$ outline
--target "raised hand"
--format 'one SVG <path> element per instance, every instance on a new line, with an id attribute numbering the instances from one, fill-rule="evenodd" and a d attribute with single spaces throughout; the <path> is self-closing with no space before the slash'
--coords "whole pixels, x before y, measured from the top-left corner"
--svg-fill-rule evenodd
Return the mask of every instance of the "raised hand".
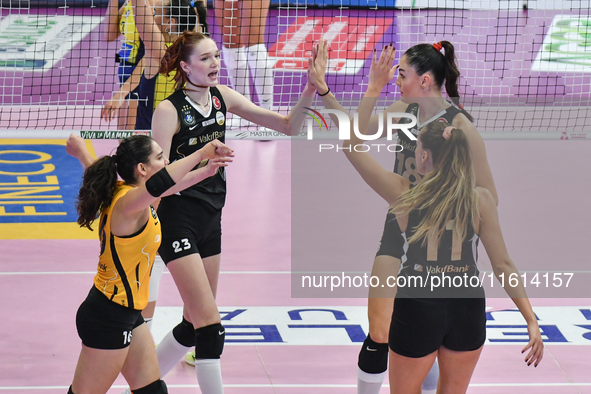
<path id="1" fill-rule="evenodd" d="M 383 51 L 382 51 L 378 60 L 376 60 L 376 50 L 374 49 L 372 57 L 372 62 L 369 74 L 369 87 L 377 89 L 380 91 L 393 79 L 395 73 L 399 66 L 400 65 L 393 65 L 396 50 L 391 44 L 385 46 Z"/>
<path id="2" fill-rule="evenodd" d="M 314 85 L 320 94 L 325 93 L 328 89 L 325 79 L 326 70 L 328 61 L 328 41 L 321 39 L 317 44 L 313 45 L 312 55 L 308 60 L 308 83 Z"/>
<path id="3" fill-rule="evenodd" d="M 72 133 L 69 138 L 66 144 L 66 152 L 71 156 L 78 159 L 84 155 L 87 151 L 85 142 L 82 138 L 77 135 Z"/>
<path id="4" fill-rule="evenodd" d="M 69 138 L 66 144 L 66 151 L 69 155 L 78 159 L 80 163 L 84 169 L 91 165 L 94 161 L 94 159 L 87 150 L 85 141 L 77 135 L 72 133 Z"/>

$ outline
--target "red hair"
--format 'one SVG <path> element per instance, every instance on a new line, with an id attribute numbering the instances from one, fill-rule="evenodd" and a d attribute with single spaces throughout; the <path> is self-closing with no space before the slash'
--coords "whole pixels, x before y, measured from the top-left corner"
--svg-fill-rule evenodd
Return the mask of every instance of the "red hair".
<path id="1" fill-rule="evenodd" d="M 167 78 L 172 71 L 177 71 L 174 77 L 175 81 L 175 89 L 178 90 L 182 88 L 188 81 L 188 76 L 181 66 L 181 61 L 188 63 L 189 59 L 199 42 L 203 41 L 205 39 L 210 39 L 209 37 L 201 33 L 190 31 L 185 31 L 179 36 L 167 50 L 161 61 L 161 63 L 159 72 L 167 76 Z"/>

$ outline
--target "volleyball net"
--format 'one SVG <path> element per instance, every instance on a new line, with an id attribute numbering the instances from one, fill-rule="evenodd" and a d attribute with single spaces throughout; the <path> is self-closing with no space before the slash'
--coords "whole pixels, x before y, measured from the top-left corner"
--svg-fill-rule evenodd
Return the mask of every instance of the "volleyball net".
<path id="1" fill-rule="evenodd" d="M 208 29 L 220 49 L 228 40 L 228 23 L 239 25 L 230 34 L 244 46 L 246 61 L 231 61 L 223 50 L 220 83 L 229 85 L 258 104 L 286 114 L 300 96 L 305 84 L 308 59 L 313 43 L 322 38 L 328 40 L 330 57 L 326 81 L 341 103 L 353 106 L 365 91 L 372 50 L 391 43 L 397 48 L 397 62 L 406 49 L 418 43 L 431 43 L 447 40 L 454 44 L 460 73 L 459 90 L 463 106 L 474 116 L 477 129 L 487 138 L 542 138 L 591 139 L 591 15 L 589 1 L 545 0 L 513 1 L 429 0 L 272 0 L 266 18 L 255 18 L 262 10 L 237 11 L 228 19 L 228 8 L 251 3 L 245 0 L 220 2 L 225 8 L 208 3 Z M 107 43 L 104 32 L 110 27 L 106 16 L 108 0 L 1 0 L 0 41 L 0 138 L 65 138 L 72 130 L 88 138 L 121 138 L 134 123 L 121 112 L 110 121 L 100 117 L 103 108 L 115 99 L 120 84 L 117 74 L 121 59 L 122 37 Z M 232 122 L 228 119 L 228 138 L 279 139 L 279 134 L 257 129 L 255 125 Z M 247 47 L 256 41 L 247 35 L 261 30 L 267 57 L 261 58 Z M 393 80 L 382 93 L 385 102 L 390 103 L 400 98 Z M 139 98 L 127 97 L 124 104 L 146 105 Z M 226 23 L 219 18 L 225 11 Z"/>

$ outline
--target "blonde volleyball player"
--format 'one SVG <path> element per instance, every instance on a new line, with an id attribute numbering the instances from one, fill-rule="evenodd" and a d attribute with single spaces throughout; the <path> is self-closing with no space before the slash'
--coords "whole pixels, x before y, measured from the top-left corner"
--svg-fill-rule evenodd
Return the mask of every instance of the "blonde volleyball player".
<path id="1" fill-rule="evenodd" d="M 496 189 L 487 159 L 483 140 L 471 122 L 472 117 L 460 106 L 457 82 L 459 72 L 456 63 L 454 48 L 450 42 L 444 41 L 434 44 L 419 44 L 408 49 L 400 60 L 399 74 L 395 84 L 400 87 L 401 100 L 394 102 L 383 112 L 407 112 L 416 116 L 418 124 L 409 131 L 417 135 L 419 128 L 436 121 L 445 122 L 464 130 L 471 148 L 477 186 L 487 187 L 497 202 Z M 368 299 L 369 334 L 360 351 L 358 362 L 358 394 L 378 394 L 387 370 L 388 356 L 388 338 L 395 293 L 385 294 L 373 291 Z M 397 274 L 403 252 L 404 241 L 394 214 L 389 212 L 386 218 L 382 239 L 372 267 L 372 275 L 387 277 Z M 325 107 L 344 110 L 336 100 L 325 81 L 326 66 L 328 58 L 326 42 L 322 41 L 314 49 L 311 69 L 308 76 L 317 88 Z M 399 131 L 399 143 L 404 146 L 404 150 L 396 154 L 394 173 L 399 174 L 416 186 L 422 177 L 417 171 L 415 154 L 416 142 L 411 140 L 403 133 Z M 439 372 L 435 362 L 425 381 L 423 387 L 423 393 L 435 393 Z M 371 118 L 367 130 L 367 134 L 375 134 L 378 129 L 378 114 Z M 443 97 L 442 90 L 444 85 L 451 100 L 457 105 L 452 105 Z M 389 78 L 388 83 L 393 76 L 385 73 L 382 78 Z"/>
<path id="2" fill-rule="evenodd" d="M 161 196 L 170 194 L 212 176 L 218 168 L 227 166 L 234 152 L 219 141 L 213 141 L 198 151 L 168 166 L 168 161 L 159 145 L 151 138 L 143 135 L 133 136 L 122 141 L 113 156 L 104 156 L 93 162 L 79 137 L 71 135 L 66 148 L 67 152 L 80 160 L 86 168 L 77 201 L 78 223 L 90 229 L 98 214 L 98 232 L 101 248 L 98 267 L 91 290 L 77 311 L 76 324 L 82 347 L 69 394 L 102 394 L 107 392 L 119 374 L 123 374 L 134 394 L 167 394 L 166 386 L 161 379 L 153 341 L 140 311 L 147 305 L 151 268 L 161 240 L 160 220 L 151 204 Z M 209 159 L 208 166 L 192 171 L 200 162 Z"/>
<path id="3" fill-rule="evenodd" d="M 536 316 L 533 312 L 517 270 L 507 253 L 499 223 L 495 199 L 489 190 L 476 186 L 471 147 L 465 132 L 444 122 L 432 122 L 421 128 L 417 137 L 415 154 L 417 171 L 423 177 L 414 188 L 408 179 L 386 170 L 368 153 L 346 148 L 364 142 L 353 133 L 351 139 L 343 143 L 343 152 L 368 185 L 390 204 L 404 238 L 405 261 L 398 275 L 406 279 L 412 276 L 429 279 L 425 267 L 435 268 L 450 265 L 469 268 L 463 273 L 447 275 L 467 276 L 478 280 L 470 280 L 459 286 L 440 287 L 433 290 L 420 285 L 397 288 L 389 336 L 390 390 L 392 394 L 418 393 L 437 356 L 440 372 L 438 392 L 460 394 L 465 393 L 485 340 L 486 326 L 484 291 L 479 284 L 474 245 L 480 239 L 485 247 L 496 275 L 515 275 L 518 283 L 505 288 L 527 322 L 529 341 L 521 352 L 529 351 L 524 359 L 527 364 L 537 366 L 543 357 L 543 343 Z M 388 84 L 398 66 L 392 67 L 395 52 L 391 46 L 384 49 L 378 61 L 374 52 L 367 91 L 358 109 L 360 130 L 368 130 L 372 111 L 383 87 Z M 400 64 L 401 72 L 408 66 L 403 57 Z"/>

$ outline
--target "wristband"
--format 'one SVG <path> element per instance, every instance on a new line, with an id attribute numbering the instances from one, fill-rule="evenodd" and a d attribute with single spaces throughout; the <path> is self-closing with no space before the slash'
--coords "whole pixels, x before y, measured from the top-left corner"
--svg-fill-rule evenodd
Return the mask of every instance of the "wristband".
<path id="1" fill-rule="evenodd" d="M 326 93 L 322 94 L 318 93 L 319 96 L 322 97 L 326 96 L 327 95 L 331 92 L 330 88 L 328 86 L 328 89 Z"/>

